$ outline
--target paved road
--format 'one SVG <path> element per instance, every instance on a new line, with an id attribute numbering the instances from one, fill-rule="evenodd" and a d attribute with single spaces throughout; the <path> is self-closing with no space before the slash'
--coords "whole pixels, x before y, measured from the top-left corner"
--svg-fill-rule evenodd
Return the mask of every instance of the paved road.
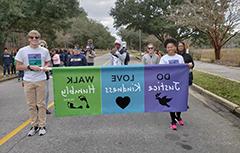
<path id="1" fill-rule="evenodd" d="M 193 153 L 237 153 L 240 149 L 240 119 L 230 113 L 224 108 L 210 100 L 195 92 L 190 90 L 189 104 L 190 110 L 182 115 L 186 121 L 186 126 L 178 128 L 178 131 L 173 131 L 169 129 L 169 117 L 168 113 L 139 113 L 119 115 L 106 115 L 86 117 L 69 117 L 57 118 L 53 115 L 49 115 L 47 120 L 48 124 L 47 129 L 47 134 L 41 137 L 37 135 L 28 138 L 25 134 L 29 131 L 29 126 L 20 132 L 0 147 L 0 153 L 61 153 L 65 152 L 74 153 L 135 153 L 157 153 L 161 152 L 166 153 L 184 153 L 188 152 Z M 28 114 L 23 94 L 22 86 L 15 80 L 0 83 L 0 137 L 2 137 L 28 119 Z M 106 63 L 109 57 L 106 55 L 98 58 L 96 63 L 101 64 Z"/>
<path id="2" fill-rule="evenodd" d="M 195 69 L 218 75 L 223 77 L 226 78 L 240 82 L 240 67 L 235 67 L 220 65 L 209 63 L 207 63 L 199 61 L 194 61 L 195 63 Z"/>

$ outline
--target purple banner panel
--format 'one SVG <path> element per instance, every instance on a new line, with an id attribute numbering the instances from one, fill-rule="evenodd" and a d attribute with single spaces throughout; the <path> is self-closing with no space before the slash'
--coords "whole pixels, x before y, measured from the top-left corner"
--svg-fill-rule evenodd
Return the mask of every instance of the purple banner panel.
<path id="1" fill-rule="evenodd" d="M 171 65 L 167 65 L 163 64 L 163 65 L 150 65 L 145 66 L 144 76 L 145 84 L 145 96 L 144 94 L 145 100 L 145 112 L 180 112 L 187 111 L 188 95 L 188 88 L 189 70 L 188 66 L 184 64 Z"/>

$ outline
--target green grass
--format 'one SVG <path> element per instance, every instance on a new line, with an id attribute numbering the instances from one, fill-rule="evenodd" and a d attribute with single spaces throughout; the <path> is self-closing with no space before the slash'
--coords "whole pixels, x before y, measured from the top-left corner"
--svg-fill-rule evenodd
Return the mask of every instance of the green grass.
<path id="1" fill-rule="evenodd" d="M 216 76 L 201 72 L 195 70 L 193 73 L 194 77 L 194 78 L 193 82 L 199 86 L 213 93 L 230 101 L 236 104 L 240 105 L 240 83 L 239 83 L 229 80 Z"/>
<path id="2" fill-rule="evenodd" d="M 138 57 L 140 60 L 142 58 L 141 53 L 141 52 L 134 50 L 129 50 L 129 53 L 135 57 Z"/>

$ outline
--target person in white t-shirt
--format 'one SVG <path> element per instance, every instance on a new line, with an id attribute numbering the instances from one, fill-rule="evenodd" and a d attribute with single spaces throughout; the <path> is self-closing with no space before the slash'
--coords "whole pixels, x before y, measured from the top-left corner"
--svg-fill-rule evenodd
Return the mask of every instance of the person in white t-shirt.
<path id="1" fill-rule="evenodd" d="M 111 65 L 124 65 L 125 60 L 127 55 L 127 53 L 125 49 L 123 49 L 122 45 L 122 41 L 117 39 L 118 40 L 115 40 L 114 44 L 114 48 L 112 49 L 110 53 L 111 53 Z"/>
<path id="2" fill-rule="evenodd" d="M 159 65 L 160 64 L 184 64 L 184 60 L 182 56 L 177 54 L 177 50 L 178 42 L 174 39 L 172 38 L 168 38 L 164 43 L 164 47 L 166 48 L 167 52 L 167 54 L 162 57 L 161 57 Z M 181 117 L 181 112 L 170 112 L 171 122 L 170 128 L 174 130 L 178 130 L 177 129 L 176 123 L 178 122 L 182 127 L 184 124 L 184 123 Z"/>
<path id="3" fill-rule="evenodd" d="M 28 37 L 29 45 L 24 47 L 19 50 L 15 58 L 16 60 L 16 69 L 19 70 L 23 70 L 24 72 L 24 78 L 23 76 L 24 84 L 24 90 L 27 103 L 30 114 L 31 122 L 31 126 L 32 126 L 29 132 L 28 131 L 28 136 L 32 136 L 38 132 L 40 136 L 44 135 L 46 132 L 46 116 L 45 93 L 46 76 L 45 72 L 48 71 L 48 66 L 51 59 L 48 49 L 44 48 L 45 47 L 40 47 L 39 42 L 40 36 L 41 36 L 39 32 L 35 30 L 33 30 L 28 33 Z"/>
<path id="4" fill-rule="evenodd" d="M 52 59 L 53 65 L 53 67 L 59 67 L 61 63 L 59 52 L 58 50 L 54 50 Z"/>

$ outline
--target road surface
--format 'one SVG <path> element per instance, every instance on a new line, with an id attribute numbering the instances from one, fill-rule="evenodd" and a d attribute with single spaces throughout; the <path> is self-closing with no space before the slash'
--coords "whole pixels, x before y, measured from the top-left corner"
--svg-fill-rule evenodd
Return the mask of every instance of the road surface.
<path id="1" fill-rule="evenodd" d="M 195 92 L 190 89 L 189 102 L 190 110 L 182 115 L 185 122 L 185 126 L 179 127 L 177 131 L 169 129 L 170 118 L 168 113 L 139 113 L 116 115 L 106 115 L 83 117 L 68 117 L 56 118 L 53 114 L 47 116 L 47 134 L 41 137 L 37 135 L 30 137 L 25 136 L 29 130 L 30 125 L 27 126 L 13 136 L 6 142 L 0 146 L 0 153 L 92 153 L 182 153 L 237 153 L 240 149 L 240 119 L 233 115 L 226 109 L 210 100 Z M 17 128 L 28 119 L 28 113 L 21 85 L 17 80 L 12 80 L 0 83 L 0 138 L 4 138 L 7 134 Z M 109 54 L 96 58 L 96 65 L 108 64 Z M 139 63 L 132 59 L 131 63 Z M 51 101 L 53 100 L 51 89 Z M 53 112 L 52 107 L 50 110 Z"/>

